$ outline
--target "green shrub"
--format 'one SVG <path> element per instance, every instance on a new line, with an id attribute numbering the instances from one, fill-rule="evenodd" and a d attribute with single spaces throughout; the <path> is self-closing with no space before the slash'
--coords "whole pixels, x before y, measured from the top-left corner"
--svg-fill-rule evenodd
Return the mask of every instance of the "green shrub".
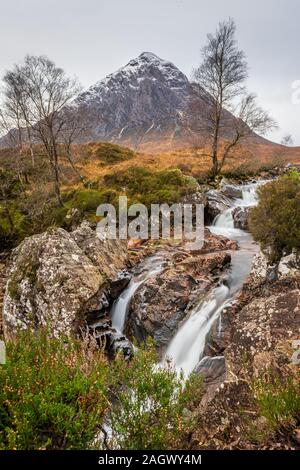
<path id="1" fill-rule="evenodd" d="M 46 330 L 35 334 L 27 331 L 20 334 L 17 341 L 7 343 L 7 361 L 5 365 L 0 365 L 0 449 L 81 449 L 106 447 L 100 435 L 104 421 L 110 416 L 113 429 L 113 440 L 109 442 L 111 447 L 127 449 L 154 449 L 181 448 L 192 423 L 190 418 L 185 417 L 185 408 L 188 408 L 190 397 L 198 397 L 198 404 L 201 397 L 201 388 L 198 380 L 192 379 L 183 391 L 181 383 L 172 370 L 159 370 L 155 368 L 158 358 L 152 345 L 138 351 L 131 362 L 126 362 L 121 355 L 113 362 L 108 363 L 104 355 L 86 340 L 82 342 L 68 338 L 59 340 L 48 336 Z"/>
<path id="2" fill-rule="evenodd" d="M 105 395 L 108 372 L 108 368 L 102 356 L 88 353 L 83 344 L 68 340 L 61 341 L 54 339 L 49 340 L 45 331 L 35 336 L 27 332 L 19 337 L 18 343 L 7 343 L 7 364 L 0 366 L 0 449 L 81 449 L 89 447 L 108 409 L 108 403 Z"/>
<path id="3" fill-rule="evenodd" d="M 300 375 L 297 379 L 293 379 L 290 377 L 284 380 L 277 377 L 275 377 L 257 381 L 254 388 L 259 414 L 267 420 L 267 427 L 270 432 L 289 431 L 299 425 L 300 421 Z"/>
<path id="4" fill-rule="evenodd" d="M 100 144 L 95 144 L 91 146 L 90 152 L 91 156 L 95 157 L 100 160 L 103 164 L 107 164 L 111 165 L 125 161 L 130 159 L 134 157 L 134 152 L 128 148 L 118 146 L 114 144 L 108 143 L 98 143 Z"/>
<path id="5" fill-rule="evenodd" d="M 159 450 L 182 448 L 183 444 L 182 436 L 188 434 L 192 425 L 190 418 L 185 418 L 185 412 L 193 398 L 197 396 L 199 404 L 202 391 L 202 381 L 201 377 L 192 376 L 188 384 L 184 387 L 181 377 L 177 377 L 176 372 L 170 368 L 164 369 L 157 367 L 158 356 L 153 347 L 148 342 L 148 347 L 135 356 L 130 367 L 124 369 L 121 362 L 118 369 L 121 381 L 124 385 L 118 394 L 118 402 L 111 412 L 112 425 L 114 432 L 113 437 L 118 448 L 127 449 Z"/>
<path id="6" fill-rule="evenodd" d="M 152 203 L 174 203 L 179 201 L 185 195 L 194 191 L 196 183 L 189 178 L 184 176 L 179 169 L 158 171 L 154 172 L 142 167 L 132 167 L 127 170 L 109 174 L 104 177 L 104 185 L 115 189 L 120 192 L 125 191 L 131 203 L 136 202 L 143 203 L 148 206 Z"/>
<path id="7" fill-rule="evenodd" d="M 9 248 L 23 239 L 27 235 L 29 227 L 28 226 L 28 222 L 25 215 L 19 209 L 13 201 L 6 202 L 0 203 L 0 241 L 1 247 L 5 248 Z"/>
<path id="8" fill-rule="evenodd" d="M 271 262 L 277 262 L 285 251 L 289 252 L 293 249 L 300 249 L 300 174 L 296 172 L 295 171 L 261 187 L 258 191 L 258 205 L 251 211 L 250 222 L 250 229 L 256 241 L 260 242 L 263 249 L 269 251 L 269 257 Z"/>

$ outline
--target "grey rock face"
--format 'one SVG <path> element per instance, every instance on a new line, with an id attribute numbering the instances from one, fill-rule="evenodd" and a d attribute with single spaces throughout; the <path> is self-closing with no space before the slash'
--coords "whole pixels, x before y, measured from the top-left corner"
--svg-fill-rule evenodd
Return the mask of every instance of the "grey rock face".
<path id="1" fill-rule="evenodd" d="M 300 257 L 299 253 L 295 252 L 294 252 L 289 255 L 285 256 L 281 259 L 279 264 L 278 267 L 278 274 L 279 278 L 292 277 L 298 277 L 300 274 Z"/>
<path id="2" fill-rule="evenodd" d="M 227 209 L 231 207 L 232 202 L 227 196 L 216 190 L 211 190 L 206 193 L 206 198 L 207 200 L 205 210 L 205 216 L 207 223 L 212 223 L 215 218 Z"/>
<path id="3" fill-rule="evenodd" d="M 229 254 L 223 251 L 212 253 L 206 251 L 210 248 L 204 247 L 205 253 L 193 253 L 182 249 L 174 252 L 170 263 L 163 272 L 150 278 L 138 288 L 133 297 L 130 307 L 125 333 L 130 338 L 134 337 L 141 343 L 148 337 L 152 337 L 158 349 L 162 349 L 166 347 L 176 332 L 179 326 L 189 312 L 192 302 L 205 296 L 212 285 L 216 282 L 230 263 L 231 258 Z M 217 249 L 223 246 L 223 239 L 210 236 L 210 247 Z"/>
<path id="4" fill-rule="evenodd" d="M 97 238 L 95 233 L 85 222 L 75 232 L 69 233 L 62 229 L 57 228 L 25 239 L 13 252 L 12 262 L 5 293 L 3 315 L 4 332 L 6 337 L 13 337 L 17 332 L 18 328 L 25 329 L 29 328 L 35 330 L 46 325 L 54 336 L 67 335 L 78 332 L 85 324 L 86 318 L 92 318 L 96 312 L 106 309 L 108 305 L 109 282 L 117 277 L 118 268 L 124 267 L 126 260 L 126 251 L 119 241 L 108 241 Z"/>
<path id="5" fill-rule="evenodd" d="M 224 380 L 226 372 L 226 367 L 225 360 L 224 356 L 209 357 L 205 356 L 199 363 L 194 372 L 202 375 L 204 380 L 205 385 L 219 384 Z"/>

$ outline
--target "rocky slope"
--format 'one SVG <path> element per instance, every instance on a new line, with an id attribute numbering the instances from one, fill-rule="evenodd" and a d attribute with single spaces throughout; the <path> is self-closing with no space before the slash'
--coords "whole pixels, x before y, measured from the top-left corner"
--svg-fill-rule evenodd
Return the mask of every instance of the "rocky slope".
<path id="1" fill-rule="evenodd" d="M 260 253 L 255 257 L 249 278 L 236 302 L 222 313 L 223 336 L 221 340 L 216 331 L 212 333 L 211 342 L 213 353 L 207 347 L 206 354 L 215 354 L 214 358 L 206 357 L 206 369 L 202 369 L 208 379 L 207 392 L 196 415 L 198 420 L 197 429 L 192 438 L 192 447 L 197 448 L 261 448 L 299 448 L 300 442 L 296 435 L 287 431 L 281 436 L 269 434 L 266 420 L 260 415 L 255 402 L 255 380 L 279 377 L 283 379 L 297 377 L 300 367 L 293 362 L 294 342 L 300 339 L 300 263 L 294 254 L 282 259 L 279 268 L 279 279 L 272 283 L 266 282 L 267 264 L 265 257 Z M 252 432 L 256 432 L 265 437 L 265 441 L 260 439 L 256 442 Z M 222 364 L 217 362 L 220 352 L 224 355 Z"/>
<path id="2" fill-rule="evenodd" d="M 143 341 L 148 337 L 152 337 L 158 349 L 163 350 L 169 343 L 181 323 L 192 308 L 193 302 L 208 294 L 209 290 L 219 282 L 227 267 L 229 267 L 231 258 L 230 251 L 237 249 L 237 243 L 222 237 L 214 236 L 206 229 L 204 246 L 199 252 L 191 251 L 183 244 L 177 247 L 170 248 L 166 255 L 169 259 L 167 266 L 161 273 L 152 277 L 140 286 L 134 295 L 130 307 L 126 329 L 127 336 L 136 338 L 139 342 Z"/>
<path id="3" fill-rule="evenodd" d="M 90 225 L 86 221 L 70 234 L 59 227 L 25 239 L 13 252 L 4 299 L 3 312 L 4 335 L 6 339 L 14 337 L 19 330 L 34 329 L 47 327 L 50 334 L 56 337 L 73 334 L 84 334 L 89 330 L 100 345 L 104 344 L 108 351 L 114 353 L 121 348 L 127 355 L 131 353 L 131 347 L 127 340 L 111 328 L 110 320 L 107 316 L 107 308 L 110 302 L 124 287 L 130 279 L 124 275 L 127 259 L 127 248 L 124 242 L 99 239 Z"/>

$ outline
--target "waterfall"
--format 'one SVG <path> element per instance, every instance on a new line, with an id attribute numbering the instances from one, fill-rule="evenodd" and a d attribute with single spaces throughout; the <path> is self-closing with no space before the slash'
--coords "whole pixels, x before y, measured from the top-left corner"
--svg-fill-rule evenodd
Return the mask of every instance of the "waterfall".
<path id="1" fill-rule="evenodd" d="M 218 316 L 220 308 L 224 308 L 224 303 L 229 293 L 229 288 L 223 285 L 213 291 L 212 295 L 193 310 L 190 315 L 171 342 L 165 354 L 165 361 L 170 360 L 179 374 L 182 370 L 186 379 L 199 362 L 199 358 L 202 356 L 205 346 L 207 336 L 214 322 Z"/>
<path id="2" fill-rule="evenodd" d="M 139 272 L 134 275 L 127 287 L 113 304 L 110 311 L 110 315 L 112 323 L 112 327 L 121 332 L 122 333 L 124 329 L 127 316 L 131 300 L 137 290 L 146 280 L 162 271 L 164 267 L 165 263 L 165 259 L 160 255 L 157 255 L 150 257 L 143 262 L 142 262 L 139 268 Z"/>
<path id="3" fill-rule="evenodd" d="M 183 372 L 185 378 L 187 378 L 197 365 L 202 357 L 208 335 L 214 322 L 219 318 L 222 312 L 232 301 L 237 293 L 241 288 L 247 277 L 250 271 L 255 250 L 252 241 L 251 235 L 245 231 L 234 228 L 232 213 L 233 209 L 238 206 L 253 206 L 256 202 L 256 191 L 258 184 L 251 184 L 242 187 L 242 199 L 237 199 L 232 203 L 232 207 L 226 210 L 215 219 L 213 226 L 209 227 L 210 231 L 215 234 L 239 241 L 240 250 L 232 252 L 231 270 L 228 278 L 226 284 L 214 289 L 205 300 L 201 302 L 192 310 L 190 314 L 171 341 L 165 353 L 162 363 L 171 362 L 178 372 Z"/>
<path id="4" fill-rule="evenodd" d="M 251 269 L 252 259 L 255 251 L 250 234 L 242 230 L 234 228 L 232 212 L 238 206 L 248 207 L 256 205 L 256 191 L 258 186 L 264 182 L 260 182 L 241 186 L 242 198 L 233 200 L 232 206 L 216 217 L 212 226 L 208 227 L 212 233 L 239 241 L 240 250 L 232 252 L 231 269 L 226 283 L 214 289 L 205 299 L 200 301 L 192 310 L 171 341 L 166 351 L 160 367 L 170 361 L 178 372 L 182 372 L 187 378 L 202 358 L 208 335 L 215 321 L 221 318 L 222 311 L 230 304 L 245 281 Z M 131 300 L 135 292 L 146 280 L 164 270 L 165 260 L 161 255 L 155 255 L 142 262 L 139 270 L 134 276 L 127 287 L 112 306 L 110 313 L 113 327 L 119 331 L 123 332 Z"/>

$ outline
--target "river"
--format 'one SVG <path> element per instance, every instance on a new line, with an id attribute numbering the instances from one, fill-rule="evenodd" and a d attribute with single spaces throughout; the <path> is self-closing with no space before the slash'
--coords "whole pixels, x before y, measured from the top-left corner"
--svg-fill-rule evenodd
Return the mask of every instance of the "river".
<path id="1" fill-rule="evenodd" d="M 209 229 L 213 234 L 221 235 L 238 242 L 239 250 L 231 252 L 231 265 L 229 274 L 222 284 L 209 293 L 206 299 L 198 302 L 171 341 L 165 353 L 162 363 L 171 362 L 178 372 L 182 371 L 187 378 L 197 365 L 202 357 L 208 335 L 215 321 L 219 319 L 222 312 L 234 299 L 242 287 L 250 272 L 253 256 L 258 249 L 248 232 L 234 228 L 232 213 L 235 207 L 247 207 L 256 205 L 256 191 L 259 183 L 253 183 L 238 187 L 242 190 L 242 198 L 233 200 L 232 206 L 217 217 Z M 113 327 L 122 332 L 124 327 L 131 299 L 139 286 L 152 276 L 162 271 L 165 265 L 163 256 L 157 255 L 149 258 L 142 262 L 139 271 L 132 279 L 128 286 L 114 303 L 110 312 Z"/>

